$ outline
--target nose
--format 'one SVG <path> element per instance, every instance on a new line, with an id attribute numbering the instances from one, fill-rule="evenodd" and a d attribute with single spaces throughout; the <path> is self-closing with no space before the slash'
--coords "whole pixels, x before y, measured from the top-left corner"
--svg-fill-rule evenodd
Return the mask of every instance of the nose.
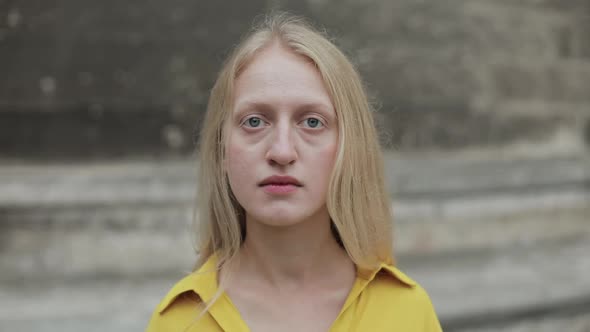
<path id="1" fill-rule="evenodd" d="M 267 152 L 267 160 L 272 164 L 277 164 L 285 166 L 293 163 L 297 160 L 298 156 L 296 149 L 292 131 L 288 125 L 278 125 L 275 130 L 269 150 Z"/>

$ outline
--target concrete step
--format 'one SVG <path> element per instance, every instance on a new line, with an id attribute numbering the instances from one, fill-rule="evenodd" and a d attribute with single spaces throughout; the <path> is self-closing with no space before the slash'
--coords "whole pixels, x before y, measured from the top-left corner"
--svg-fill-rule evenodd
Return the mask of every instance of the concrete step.
<path id="1" fill-rule="evenodd" d="M 40 164 L 11 162 L 0 162 L 0 207 L 30 208 L 68 206 L 87 204 L 97 205 L 135 203 L 191 202 L 197 191 L 194 184 L 196 171 L 200 163 L 186 159 L 179 160 L 98 162 L 68 164 L 44 163 Z M 569 188 L 586 189 L 590 186 L 590 154 L 548 158 L 535 157 L 519 159 L 512 155 L 502 156 L 449 154 L 443 155 L 386 153 L 385 158 L 385 169 L 390 192 L 398 199 L 405 200 L 474 196 L 508 192 L 516 194 Z"/>
<path id="2" fill-rule="evenodd" d="M 60 165 L 5 165 L 0 168 L 0 268 L 0 281 L 47 279 L 72 280 L 104 276 L 133 278 L 138 275 L 156 276 L 189 270 L 194 258 L 189 227 L 195 190 L 195 164 L 189 161 L 182 161 Z M 493 160 L 482 158 L 431 158 L 388 155 L 387 161 L 390 187 L 394 193 L 394 212 L 397 220 L 396 241 L 398 256 L 419 259 L 465 251 L 480 251 L 518 244 L 540 243 L 589 232 L 590 196 L 590 157 L 541 160 Z"/>
<path id="3" fill-rule="evenodd" d="M 571 317 L 583 315 L 590 316 L 590 254 L 590 237 L 587 233 L 568 238 L 531 245 L 512 246 L 486 252 L 468 252 L 436 259 L 407 261 L 400 264 L 402 269 L 406 270 L 429 291 L 434 305 L 448 331 L 483 327 L 498 328 L 505 324 L 544 319 L 550 317 Z"/>
<path id="4" fill-rule="evenodd" d="M 401 263 L 401 268 L 428 290 L 445 331 L 555 331 L 586 332 L 590 322 L 590 257 L 590 236 L 578 236 L 564 241 L 523 246 L 508 247 L 484 253 L 464 253 L 429 261 L 407 261 Z M 160 278 L 142 278 L 137 276 L 133 279 L 115 278 L 94 279 L 72 282 L 52 281 L 8 283 L 0 283 L 0 329 L 10 331 L 132 331 L 142 331 L 157 303 L 167 291 L 183 275 L 178 273 Z"/>
<path id="5" fill-rule="evenodd" d="M 500 323 L 492 327 L 474 327 L 455 331 L 460 332 L 553 332 L 557 331 L 578 332 L 585 332 L 590 331 L 590 316 L 586 313 L 578 315 L 559 317 L 552 317 L 536 319 L 529 319 L 521 321 L 505 324 Z M 450 331 L 448 329 L 444 331 Z"/>

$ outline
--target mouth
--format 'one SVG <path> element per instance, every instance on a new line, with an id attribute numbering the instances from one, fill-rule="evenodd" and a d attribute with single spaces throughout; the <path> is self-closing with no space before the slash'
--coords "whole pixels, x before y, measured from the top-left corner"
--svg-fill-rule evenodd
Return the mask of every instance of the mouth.
<path id="1" fill-rule="evenodd" d="M 270 183 L 261 186 L 263 189 L 267 194 L 278 195 L 290 194 L 298 190 L 301 186 L 296 185 L 287 183 L 288 184 L 282 183 L 284 184 L 274 183 Z"/>
<path id="2" fill-rule="evenodd" d="M 259 183 L 259 187 L 273 186 L 274 187 L 302 187 L 302 184 L 295 178 L 288 176 L 280 176 L 274 175 L 276 176 L 272 176 L 265 179 Z"/>

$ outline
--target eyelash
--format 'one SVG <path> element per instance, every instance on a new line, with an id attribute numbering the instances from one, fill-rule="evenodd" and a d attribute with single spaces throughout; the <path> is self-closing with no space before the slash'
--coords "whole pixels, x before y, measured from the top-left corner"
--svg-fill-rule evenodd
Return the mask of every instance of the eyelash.
<path id="1" fill-rule="evenodd" d="M 310 119 L 314 119 L 318 121 L 319 125 L 319 127 L 308 127 L 306 128 L 314 129 L 318 129 L 324 127 L 325 127 L 325 125 L 323 121 L 318 117 L 313 117 L 311 116 L 306 118 L 301 122 L 304 122 Z M 266 123 L 261 117 L 257 116 L 253 116 L 246 118 L 241 125 L 243 126 L 248 124 L 248 121 L 252 119 L 259 119 L 261 122 Z M 246 126 L 249 128 L 259 128 L 257 127 L 252 127 Z"/>

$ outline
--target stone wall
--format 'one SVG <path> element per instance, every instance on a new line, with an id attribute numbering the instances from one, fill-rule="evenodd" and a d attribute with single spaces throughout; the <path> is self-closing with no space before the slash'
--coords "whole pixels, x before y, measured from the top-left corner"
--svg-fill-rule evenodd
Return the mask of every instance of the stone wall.
<path id="1" fill-rule="evenodd" d="M 16 0 L 0 5 L 0 158 L 46 160 L 163 157 L 186 155 L 193 150 L 209 91 L 223 58 L 259 14 L 274 8 L 286 9 L 305 16 L 324 26 L 359 67 L 378 110 L 377 115 L 385 146 L 404 151 L 463 149 L 481 151 L 519 147 L 543 151 L 547 154 L 586 152 L 590 141 L 590 0 L 521 0 L 517 1 L 453 0 L 438 1 L 334 0 L 295 1 L 201 2 L 183 0 L 113 1 L 66 0 L 55 2 Z"/>

